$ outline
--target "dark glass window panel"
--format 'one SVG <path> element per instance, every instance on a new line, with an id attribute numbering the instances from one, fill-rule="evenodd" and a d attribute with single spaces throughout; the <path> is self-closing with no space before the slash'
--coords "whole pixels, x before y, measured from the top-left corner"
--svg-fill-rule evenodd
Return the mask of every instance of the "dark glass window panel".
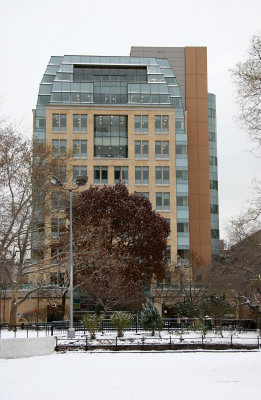
<path id="1" fill-rule="evenodd" d="M 156 133 L 160 133 L 161 131 L 161 116 L 155 116 L 155 131 Z"/>
<path id="2" fill-rule="evenodd" d="M 187 154 L 187 145 L 178 145 L 177 143 L 176 148 L 176 154 Z"/>
<path id="3" fill-rule="evenodd" d="M 214 180 L 210 180 L 210 189 L 213 189 L 218 190 L 218 181 Z"/>
<path id="4" fill-rule="evenodd" d="M 135 184 L 141 184 L 141 167 L 135 167 Z"/>
<path id="5" fill-rule="evenodd" d="M 163 184 L 169 184 L 169 167 L 163 167 Z"/>
<path id="6" fill-rule="evenodd" d="M 210 210 L 211 214 L 217 214 L 219 213 L 219 209 L 218 205 L 214 204 L 211 204 L 210 206 Z"/>
<path id="7" fill-rule="evenodd" d="M 184 233 L 189 233 L 189 223 L 177 223 L 177 232 Z"/>
<path id="8" fill-rule="evenodd" d="M 189 205 L 188 200 L 188 196 L 177 196 L 177 206 L 187 206 Z"/>
<path id="9" fill-rule="evenodd" d="M 156 172 L 155 170 L 156 180 L 156 184 L 162 184 L 162 169 L 161 167 L 157 167 L 155 168 Z"/>
<path id="10" fill-rule="evenodd" d="M 209 132 L 209 140 L 215 142 L 216 140 L 216 133 L 214 132 Z"/>
<path id="11" fill-rule="evenodd" d="M 217 229 L 211 229 L 211 238 L 214 239 L 219 239 L 219 230 Z"/>
<path id="12" fill-rule="evenodd" d="M 180 180 L 184 181 L 182 180 L 188 180 L 188 171 L 186 170 L 176 170 L 176 178 L 178 181 Z"/>

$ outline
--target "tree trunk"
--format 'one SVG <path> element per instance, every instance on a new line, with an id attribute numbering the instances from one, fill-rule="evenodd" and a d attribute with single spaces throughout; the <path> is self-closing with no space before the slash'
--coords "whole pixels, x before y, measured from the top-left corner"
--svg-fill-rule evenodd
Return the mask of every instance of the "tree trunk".
<path id="1" fill-rule="evenodd" d="M 17 313 L 17 305 L 12 302 L 11 304 L 10 315 L 10 319 L 9 326 L 13 326 L 16 325 L 17 321 L 16 319 Z"/>
<path id="2" fill-rule="evenodd" d="M 66 302 L 66 298 L 67 290 L 63 293 L 62 297 L 61 310 L 62 319 L 64 320 L 65 316 L 65 310 Z"/>

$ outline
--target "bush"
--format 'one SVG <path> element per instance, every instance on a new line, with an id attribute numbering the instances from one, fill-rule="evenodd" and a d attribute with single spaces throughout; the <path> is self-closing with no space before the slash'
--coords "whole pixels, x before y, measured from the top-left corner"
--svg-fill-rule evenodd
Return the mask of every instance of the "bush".
<path id="1" fill-rule="evenodd" d="M 103 319 L 103 315 L 90 314 L 86 314 L 83 319 L 83 324 L 90 334 L 90 338 L 93 339 L 97 338 L 96 337 L 96 333 L 100 328 Z"/>
<path id="2" fill-rule="evenodd" d="M 141 324 L 144 329 L 148 329 L 152 332 L 152 336 L 154 336 L 155 332 L 155 330 L 161 331 L 162 329 L 162 322 L 159 311 L 158 310 L 151 300 L 147 299 L 145 304 L 142 305 L 141 320 Z"/>
<path id="3" fill-rule="evenodd" d="M 119 312 L 114 312 L 114 313 L 111 319 L 113 326 L 117 329 L 117 333 L 118 337 L 123 337 L 123 333 L 124 329 L 129 328 L 133 320 L 133 316 L 129 313 L 118 311 Z"/>

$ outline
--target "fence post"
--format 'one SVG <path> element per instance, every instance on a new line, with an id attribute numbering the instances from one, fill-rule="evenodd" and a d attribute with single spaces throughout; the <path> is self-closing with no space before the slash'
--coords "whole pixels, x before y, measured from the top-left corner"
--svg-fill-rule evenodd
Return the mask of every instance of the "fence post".
<path id="1" fill-rule="evenodd" d="M 201 340 L 202 338 L 202 349 L 204 345 L 204 336 L 203 334 Z"/>
<path id="2" fill-rule="evenodd" d="M 53 322 L 51 325 L 51 336 L 53 336 Z"/>
<path id="3" fill-rule="evenodd" d="M 116 337 L 116 351 L 117 349 L 117 335 Z"/>
<path id="4" fill-rule="evenodd" d="M 57 352 L 58 348 L 58 339 L 56 335 L 56 345 L 55 349 Z"/>
<path id="5" fill-rule="evenodd" d="M 142 337 L 142 351 L 144 351 L 144 341 L 145 341 L 144 337 Z"/>
<path id="6" fill-rule="evenodd" d="M 137 335 L 138 323 L 138 317 L 136 317 L 136 333 Z"/>
<path id="7" fill-rule="evenodd" d="M 102 334 L 104 334 L 104 321 L 102 318 L 101 327 Z"/>
<path id="8" fill-rule="evenodd" d="M 233 348 L 233 338 L 232 340 L 233 336 L 231 334 L 231 348 Z"/>
<path id="9" fill-rule="evenodd" d="M 170 338 L 170 351 L 171 349 L 171 344 L 172 346 L 171 339 L 171 335 Z"/>
<path id="10" fill-rule="evenodd" d="M 86 335 L 86 351 L 88 351 L 88 337 Z"/>

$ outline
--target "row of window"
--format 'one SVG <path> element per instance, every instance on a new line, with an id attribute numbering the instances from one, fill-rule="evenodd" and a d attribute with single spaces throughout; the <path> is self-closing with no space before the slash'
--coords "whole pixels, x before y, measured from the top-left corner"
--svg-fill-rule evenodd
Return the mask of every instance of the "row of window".
<path id="1" fill-rule="evenodd" d="M 135 185 L 149 185 L 149 167 L 145 166 L 135 167 Z M 94 166 L 94 184 L 108 184 L 108 166 Z M 169 185 L 169 167 L 165 167 L 159 166 L 161 167 L 155 167 L 155 174 L 156 180 L 155 178 L 156 185 Z M 127 184 L 128 184 L 128 166 L 114 166 L 114 179 L 116 184 L 120 180 Z M 78 172 L 79 167 L 76 167 Z M 82 173 L 82 169 L 79 169 Z"/>
<path id="2" fill-rule="evenodd" d="M 169 184 L 169 167 L 161 166 L 156 166 L 155 169 L 156 184 Z M 141 184 L 141 178 L 143 184 L 147 184 L 149 183 L 149 167 L 135 167 L 135 184 Z M 103 167 L 96 167 L 96 177 L 94 174 L 94 183 L 101 184 L 108 182 L 108 167 L 107 166 Z M 115 183 L 120 180 L 128 184 L 128 167 L 120 166 L 115 166 L 114 169 L 114 175 Z M 66 183 L 66 166 L 54 166 L 52 173 L 59 178 L 61 182 Z M 73 182 L 75 185 L 77 176 L 82 175 L 87 175 L 87 166 L 73 166 Z M 188 170 L 176 170 L 176 178 L 177 182 L 182 182 L 188 180 Z M 98 171 L 100 172 L 98 177 Z M 101 176 L 103 177 L 101 182 Z M 147 181 L 148 183 L 144 183 Z"/>
<path id="3" fill-rule="evenodd" d="M 134 142 L 135 152 L 135 159 L 149 159 L 149 141 L 143 140 L 144 141 L 139 140 Z M 87 140 L 73 140 L 73 158 L 87 158 Z M 155 141 L 155 159 L 169 159 L 169 141 Z M 58 157 L 64 155 L 66 151 L 66 147 L 67 141 L 64 139 L 53 139 L 52 142 L 52 151 L 53 157 Z M 176 144 L 176 154 L 187 154 L 187 145 L 180 145 Z M 96 157 L 99 157 L 99 150 L 102 151 L 102 148 L 107 144 L 99 144 L 97 139 L 95 139 L 95 143 L 94 145 Z M 122 143 L 119 144 L 126 147 L 125 138 L 121 138 Z M 112 149 L 113 145 L 111 142 L 112 146 L 108 146 Z M 107 141 L 103 138 L 103 142 Z"/>
<path id="4" fill-rule="evenodd" d="M 156 210 L 161 211 L 169 211 L 170 209 L 170 193 L 168 192 L 156 192 Z M 54 211 L 63 211 L 65 210 L 66 202 L 66 195 L 65 193 L 53 192 L 52 195 L 51 199 L 52 209 Z M 54 237 L 56 233 L 56 232 L 60 232 L 65 229 L 66 223 L 66 219 L 64 218 L 52 218 L 52 236 Z M 147 193 L 140 192 L 141 195 L 148 198 L 149 194 Z"/>
<path id="5" fill-rule="evenodd" d="M 66 193 L 62 192 L 53 192 L 51 197 L 52 211 L 64 211 L 66 206 Z M 163 210 L 165 211 L 170 210 L 170 192 L 156 192 L 156 210 Z M 188 206 L 188 196 L 177 196 L 176 201 L 177 199 L 177 206 L 180 207 Z M 188 228 L 185 222 L 178 225 L 178 232 L 188 232 Z M 149 199 L 149 192 L 136 192 L 136 193 L 145 197 Z M 42 226 L 36 231 L 43 232 L 44 227 Z M 56 219 L 54 219 L 54 225 L 57 224 Z M 64 223 L 64 229 L 65 227 L 65 221 Z M 183 224 L 185 226 L 182 228 Z"/>
<path id="6" fill-rule="evenodd" d="M 52 131 L 55 132 L 62 132 L 60 133 L 66 132 L 67 128 L 67 114 L 52 114 Z M 73 132 L 78 133 L 78 132 L 87 133 L 87 114 L 73 114 Z M 148 123 L 148 115 L 135 115 L 134 118 L 134 129 L 135 133 L 147 134 L 149 130 Z M 155 115 L 155 133 L 169 133 L 169 117 L 165 115 Z M 102 116 L 105 118 L 115 117 L 114 118 L 115 121 L 117 117 L 120 118 L 119 116 Z M 125 118 L 127 122 L 127 116 L 121 116 L 121 118 Z M 96 116 L 99 118 L 100 116 Z"/>

